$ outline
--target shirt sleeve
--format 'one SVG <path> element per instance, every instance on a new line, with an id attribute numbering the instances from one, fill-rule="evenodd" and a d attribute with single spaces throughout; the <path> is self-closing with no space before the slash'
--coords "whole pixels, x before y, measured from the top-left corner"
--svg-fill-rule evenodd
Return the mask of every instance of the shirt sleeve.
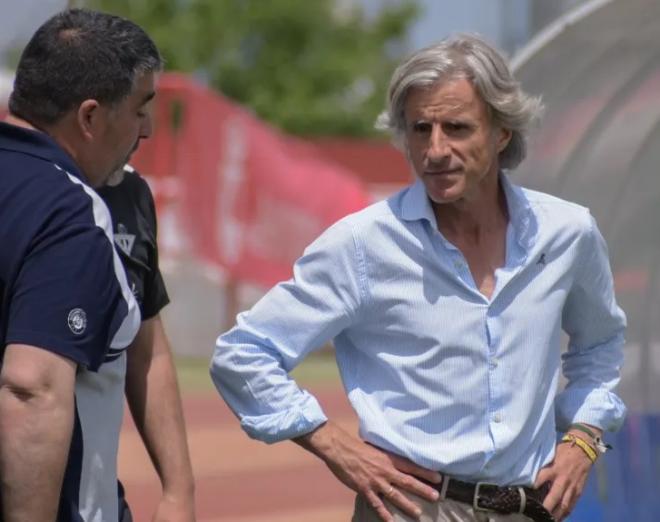
<path id="1" fill-rule="evenodd" d="M 236 327 L 218 338 L 211 366 L 211 375 L 218 390 L 239 419 L 243 428 L 249 436 L 270 443 L 299 436 L 312 431 L 327 419 L 316 399 L 301 388 L 287 375 L 309 352 L 323 345 L 356 320 L 365 295 L 364 280 L 360 273 L 356 246 L 350 226 L 340 221 L 329 229 L 309 247 L 295 264 L 293 278 L 274 287 L 249 311 L 238 315 Z"/>
<path id="2" fill-rule="evenodd" d="M 146 272 L 144 284 L 144 296 L 142 310 L 142 316 L 143 320 L 150 319 L 159 313 L 169 302 L 169 298 L 164 281 L 159 266 L 159 256 L 157 238 L 157 221 L 155 205 L 152 194 L 146 182 L 140 177 L 143 187 L 141 195 L 146 220 L 150 229 L 149 236 L 153 238 L 153 243 L 152 248 L 149 254 L 149 271 Z"/>
<path id="3" fill-rule="evenodd" d="M 626 408 L 614 390 L 620 379 L 620 370 L 623 363 L 623 351 L 626 316 L 616 303 L 613 281 L 606 244 L 594 220 L 590 215 L 589 227 L 578 245 L 580 252 L 576 277 L 564 308 L 563 326 L 569 337 L 568 351 L 563 355 L 563 372 L 568 384 L 556 398 L 556 412 L 558 429 L 565 431 L 571 423 L 578 422 L 590 424 L 605 430 L 615 431 L 623 424 Z"/>
<path id="4" fill-rule="evenodd" d="M 6 343 L 28 344 L 48 350 L 71 359 L 91 370 L 98 369 L 114 337 L 128 314 L 128 305 L 123 296 L 121 286 L 115 273 L 116 267 L 113 248 L 103 229 L 92 224 L 80 223 L 45 232 L 33 242 L 18 273 L 11 290 L 9 317 L 7 329 Z"/>

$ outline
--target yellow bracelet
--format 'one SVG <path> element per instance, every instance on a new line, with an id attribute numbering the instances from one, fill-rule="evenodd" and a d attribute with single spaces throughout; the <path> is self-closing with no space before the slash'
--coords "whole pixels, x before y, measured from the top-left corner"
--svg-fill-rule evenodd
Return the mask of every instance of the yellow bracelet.
<path id="1" fill-rule="evenodd" d="M 593 464 L 597 460 L 598 456 L 597 452 L 585 441 L 583 439 L 572 434 L 566 434 L 562 437 L 561 442 L 564 443 L 570 442 L 573 446 L 577 445 L 588 457 Z"/>

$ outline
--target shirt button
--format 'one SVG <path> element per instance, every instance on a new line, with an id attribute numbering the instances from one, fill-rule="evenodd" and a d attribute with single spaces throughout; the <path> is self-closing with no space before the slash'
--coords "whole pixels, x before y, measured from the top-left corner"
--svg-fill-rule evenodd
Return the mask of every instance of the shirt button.
<path id="1" fill-rule="evenodd" d="M 495 414 L 493 417 L 493 421 L 496 423 L 500 423 L 502 419 L 500 414 Z"/>
<path id="2" fill-rule="evenodd" d="M 498 361 L 495 359 L 493 359 L 490 364 L 491 369 L 493 369 L 497 368 L 498 364 Z"/>

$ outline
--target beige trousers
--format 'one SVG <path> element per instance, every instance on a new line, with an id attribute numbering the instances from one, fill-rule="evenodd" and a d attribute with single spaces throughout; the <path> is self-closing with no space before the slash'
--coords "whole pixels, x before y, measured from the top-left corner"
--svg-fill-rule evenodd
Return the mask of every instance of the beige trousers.
<path id="1" fill-rule="evenodd" d="M 418 520 L 404 514 L 386 500 L 385 504 L 393 515 L 396 522 L 530 522 L 529 518 L 523 515 L 517 514 L 505 515 L 480 511 L 475 513 L 472 506 L 448 499 L 436 502 L 428 502 L 418 497 L 408 496 L 423 509 L 422 517 Z M 352 522 L 381 522 L 376 513 L 361 496 L 357 496 Z"/>

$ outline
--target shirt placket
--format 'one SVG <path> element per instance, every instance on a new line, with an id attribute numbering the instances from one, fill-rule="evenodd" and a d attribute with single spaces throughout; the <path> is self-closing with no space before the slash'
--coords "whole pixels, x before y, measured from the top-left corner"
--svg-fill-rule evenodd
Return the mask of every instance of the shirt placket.
<path id="1" fill-rule="evenodd" d="M 506 239 L 506 257 L 504 266 L 496 271 L 496 286 L 486 311 L 484 320 L 486 336 L 488 375 L 488 424 L 493 443 L 493 452 L 486 456 L 485 467 L 487 471 L 491 469 L 493 457 L 502 446 L 502 441 L 506 439 L 506 433 L 510 428 L 507 424 L 507 416 L 510 412 L 505 411 L 505 395 L 509 389 L 506 383 L 510 381 L 500 359 L 503 352 L 501 345 L 505 326 L 502 321 L 501 316 L 502 311 L 500 307 L 498 298 L 504 289 L 521 269 L 526 257 L 526 253 L 516 239 L 516 231 L 510 223 L 507 230 Z"/>
<path id="2" fill-rule="evenodd" d="M 487 421 L 493 444 L 493 452 L 486 456 L 485 469 L 489 470 L 489 462 L 493 455 L 501 446 L 501 442 L 504 438 L 504 434 L 507 429 L 506 418 L 507 413 L 504 408 L 504 400 L 505 378 L 499 357 L 503 325 L 499 319 L 496 303 L 492 302 L 485 311 L 485 329 L 486 337 L 485 341 L 487 362 L 488 390 Z"/>

